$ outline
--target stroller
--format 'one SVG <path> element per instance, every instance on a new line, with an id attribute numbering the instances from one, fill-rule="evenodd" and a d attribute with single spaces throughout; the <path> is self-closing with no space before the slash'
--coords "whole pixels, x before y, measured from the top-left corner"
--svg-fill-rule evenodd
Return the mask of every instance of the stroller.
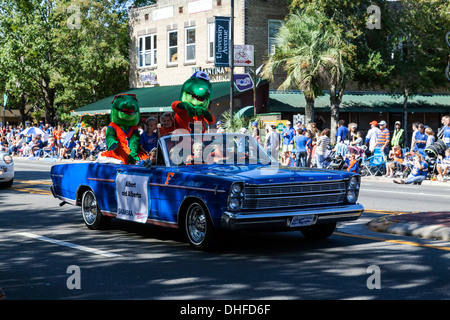
<path id="1" fill-rule="evenodd" d="M 356 155 L 356 159 L 363 159 L 365 155 L 366 149 L 366 147 L 350 146 L 351 145 L 347 146 L 347 149 L 350 154 L 354 154 Z"/>
<path id="2" fill-rule="evenodd" d="M 325 157 L 324 164 L 324 168 L 328 169 L 337 170 L 341 170 L 343 167 L 345 163 L 345 154 L 342 153 L 341 150 L 337 150 L 337 148 L 332 149 L 328 151 L 327 155 Z"/>
<path id="3" fill-rule="evenodd" d="M 446 144 L 443 140 L 437 140 L 437 141 L 424 150 L 425 156 L 424 160 L 427 162 L 428 170 L 428 174 L 427 176 L 430 180 L 438 174 L 436 166 L 437 160 L 439 155 L 443 157 L 445 157 Z"/>

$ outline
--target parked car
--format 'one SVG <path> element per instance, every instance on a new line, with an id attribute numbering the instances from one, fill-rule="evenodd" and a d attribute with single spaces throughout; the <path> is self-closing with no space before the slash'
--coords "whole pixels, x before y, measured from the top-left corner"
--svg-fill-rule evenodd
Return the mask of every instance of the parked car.
<path id="1" fill-rule="evenodd" d="M 12 186 L 14 178 L 14 163 L 12 158 L 7 152 L 1 151 L 0 152 L 0 187 L 4 188 L 4 186 L 8 188 Z"/>
<path id="2" fill-rule="evenodd" d="M 53 165 L 51 172 L 53 196 L 67 203 L 79 206 L 86 226 L 91 229 L 105 228 L 112 218 L 123 219 L 183 230 L 190 245 L 197 249 L 208 250 L 221 242 L 225 230 L 246 230 L 253 229 L 276 230 L 300 230 L 304 236 L 314 238 L 326 238 L 334 232 L 337 221 L 357 220 L 364 210 L 363 206 L 357 203 L 360 184 L 360 175 L 344 171 L 328 170 L 310 168 L 280 167 L 278 162 L 269 156 L 253 137 L 241 134 L 205 134 L 201 135 L 177 135 L 165 136 L 159 140 L 155 158 L 132 165 L 92 162 Z"/>

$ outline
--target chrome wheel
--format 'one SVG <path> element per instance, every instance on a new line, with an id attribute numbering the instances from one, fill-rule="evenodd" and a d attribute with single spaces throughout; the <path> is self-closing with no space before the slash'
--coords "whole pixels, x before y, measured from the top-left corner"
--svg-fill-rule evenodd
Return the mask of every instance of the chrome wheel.
<path id="1" fill-rule="evenodd" d="M 87 227 L 94 230 L 98 229 L 102 229 L 107 227 L 112 218 L 105 216 L 103 216 L 98 206 L 95 195 L 92 190 L 88 190 L 83 193 L 81 204 L 81 208 L 83 219 Z"/>
<path id="2" fill-rule="evenodd" d="M 96 221 L 98 208 L 97 207 L 97 202 L 95 196 L 92 191 L 89 191 L 84 193 L 82 201 L 82 212 L 85 223 L 89 226 L 93 225 Z"/>
<path id="3" fill-rule="evenodd" d="M 194 203 L 189 206 L 186 216 L 186 232 L 190 242 L 194 245 L 200 245 L 205 239 L 208 226 L 207 227 L 206 215 L 204 209 L 198 203 Z"/>
<path id="4" fill-rule="evenodd" d="M 190 203 L 185 212 L 184 219 L 184 229 L 188 242 L 194 249 L 207 251 L 215 248 L 223 241 L 223 234 L 221 229 L 215 228 L 209 215 L 207 207 L 201 202 L 196 202 Z"/>

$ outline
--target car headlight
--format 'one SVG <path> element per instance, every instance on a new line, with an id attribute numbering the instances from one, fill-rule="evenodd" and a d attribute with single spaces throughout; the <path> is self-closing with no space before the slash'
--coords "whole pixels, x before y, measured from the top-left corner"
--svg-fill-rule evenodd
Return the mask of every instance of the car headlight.
<path id="1" fill-rule="evenodd" d="M 235 195 L 240 194 L 242 192 L 243 188 L 242 184 L 240 183 L 234 183 L 231 188 L 231 193 Z"/>
<path id="2" fill-rule="evenodd" d="M 11 164 L 13 161 L 12 157 L 8 155 L 4 155 L 3 157 L 3 161 L 7 164 Z"/>
<path id="3" fill-rule="evenodd" d="M 230 193 L 228 197 L 228 209 L 232 211 L 237 211 L 242 209 L 242 205 L 244 200 L 244 186 L 242 182 L 234 182 L 230 188 Z"/>
<path id="4" fill-rule="evenodd" d="M 351 203 L 356 203 L 359 194 L 360 182 L 359 176 L 354 176 L 352 177 L 351 177 L 348 183 L 347 190 L 346 198 L 346 202 Z"/>

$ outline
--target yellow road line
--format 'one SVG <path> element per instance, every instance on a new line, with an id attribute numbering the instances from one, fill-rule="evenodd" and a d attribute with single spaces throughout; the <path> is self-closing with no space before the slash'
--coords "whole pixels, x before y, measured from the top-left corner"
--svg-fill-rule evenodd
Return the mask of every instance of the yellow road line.
<path id="1" fill-rule="evenodd" d="M 13 181 L 22 184 L 40 184 L 51 185 L 52 183 L 52 181 L 36 180 L 15 180 Z"/>
<path id="2" fill-rule="evenodd" d="M 16 186 L 11 187 L 11 189 L 15 191 L 25 192 L 33 194 L 40 194 L 47 195 L 51 195 L 51 193 L 52 192 L 41 189 L 33 188 L 19 188 Z"/>
<path id="3" fill-rule="evenodd" d="M 339 232 L 335 232 L 334 235 L 350 237 L 364 239 L 378 241 L 392 243 L 405 245 L 409 245 L 413 246 L 420 247 L 435 249 L 441 250 L 450 251 L 450 247 L 440 246 L 428 244 L 423 244 L 415 242 L 410 241 L 396 240 L 392 240 L 374 237 L 365 236 L 348 234 Z"/>
<path id="4" fill-rule="evenodd" d="M 394 211 L 384 210 L 368 209 L 364 209 L 364 212 L 372 213 L 383 214 L 390 215 L 394 215 L 410 213 L 411 212 Z"/>

